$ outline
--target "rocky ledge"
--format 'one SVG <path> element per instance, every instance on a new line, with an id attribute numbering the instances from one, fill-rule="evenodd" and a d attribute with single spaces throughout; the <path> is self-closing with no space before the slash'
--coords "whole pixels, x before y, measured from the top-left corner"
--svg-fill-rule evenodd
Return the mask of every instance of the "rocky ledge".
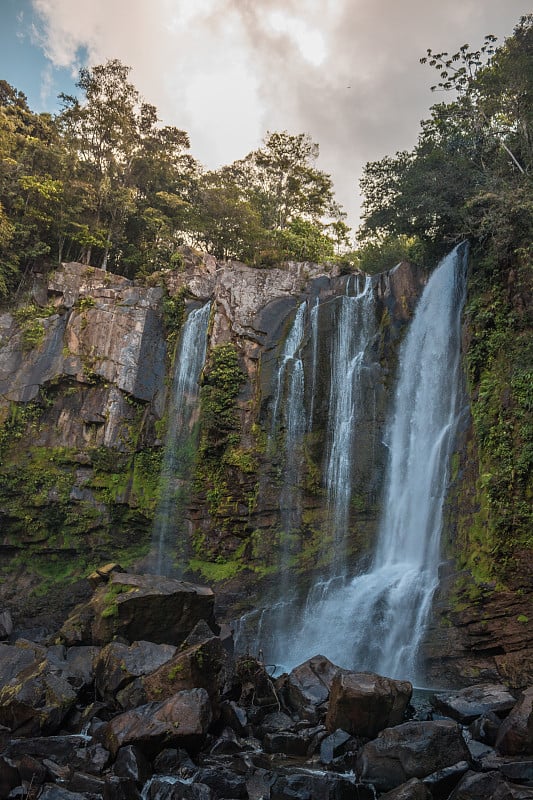
<path id="1" fill-rule="evenodd" d="M 92 599 L 78 607 L 55 635 L 38 643 L 19 638 L 12 631 L 9 643 L 0 644 L 0 798 L 55 800 L 216 800 L 226 798 L 285 800 L 375 800 L 472 800 L 479 798 L 533 799 L 533 686 L 516 698 L 505 686 L 489 684 L 437 695 L 429 702 L 414 698 L 411 683 L 369 673 L 343 670 L 319 654 L 278 678 L 253 655 L 234 656 L 231 634 L 214 623 L 212 590 L 173 579 L 125 574 L 115 564 L 92 575 L 96 587 Z M 5 624 L 4 635 L 9 636 L 11 624 Z"/>

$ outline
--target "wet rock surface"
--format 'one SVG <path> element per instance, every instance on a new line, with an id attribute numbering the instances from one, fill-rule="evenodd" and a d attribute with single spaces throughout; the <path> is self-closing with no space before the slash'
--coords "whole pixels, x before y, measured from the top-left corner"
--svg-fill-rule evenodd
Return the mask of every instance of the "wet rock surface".
<path id="1" fill-rule="evenodd" d="M 24 640 L 0 646 L 0 798 L 28 800 L 178 800 L 315 800 L 472 800 L 526 800 L 533 797 L 532 687 L 516 699 L 503 687 L 480 686 L 434 699 L 434 711 L 423 708 L 424 720 L 409 720 L 411 684 L 374 674 L 349 672 L 318 655 L 276 680 L 259 660 L 247 655 L 235 658 L 203 618 L 205 591 L 190 593 L 188 623 L 180 616 L 181 643 L 116 640 L 101 647 L 92 640 L 89 625 L 86 645 L 68 646 Z M 462 722 L 442 716 L 445 701 Z M 174 639 L 173 628 L 162 619 L 162 628 Z M 127 574 L 116 573 L 129 586 Z M 96 597 L 103 587 L 96 581 Z"/>

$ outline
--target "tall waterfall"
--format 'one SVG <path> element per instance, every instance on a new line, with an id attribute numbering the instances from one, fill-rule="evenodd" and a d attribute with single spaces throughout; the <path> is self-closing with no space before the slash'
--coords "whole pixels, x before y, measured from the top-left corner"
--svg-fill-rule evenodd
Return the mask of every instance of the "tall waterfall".
<path id="1" fill-rule="evenodd" d="M 182 330 L 175 356 L 175 367 L 168 413 L 169 420 L 165 442 L 161 480 L 162 484 L 161 498 L 155 517 L 152 547 L 153 570 L 156 574 L 167 575 L 174 571 L 174 561 L 181 545 L 178 539 L 183 530 L 183 503 L 194 460 L 196 442 L 194 429 L 197 418 L 200 374 L 205 362 L 207 342 L 207 334 L 210 311 L 210 302 L 201 307 L 194 309 L 188 314 Z"/>
<path id="2" fill-rule="evenodd" d="M 444 259 L 431 276 L 420 300 L 400 353 L 394 411 L 386 438 L 389 454 L 383 511 L 375 554 L 371 570 L 340 586 L 337 582 L 324 582 L 321 592 L 312 592 L 305 609 L 276 647 L 276 657 L 285 666 L 293 666 L 319 652 L 341 666 L 375 671 L 390 676 L 420 681 L 422 677 L 418 670 L 417 655 L 438 580 L 440 537 L 449 463 L 455 439 L 461 393 L 460 342 L 460 321 L 465 292 L 466 246 L 460 246 Z M 339 453 L 335 470 L 339 476 L 343 459 Z M 346 416 L 353 418 L 352 406 L 347 406 Z"/>
<path id="3" fill-rule="evenodd" d="M 375 309 L 371 277 L 354 276 L 356 293 L 352 296 L 348 295 L 351 278 L 347 280 L 346 293 L 340 299 L 332 356 L 329 405 L 328 436 L 329 443 L 325 473 L 325 480 L 327 492 L 328 524 L 333 533 L 334 559 L 333 571 L 340 575 L 344 570 L 343 562 L 352 490 L 352 467 L 354 440 L 356 436 L 357 424 L 362 415 L 362 391 L 363 375 L 368 366 L 367 350 L 375 331 Z"/>

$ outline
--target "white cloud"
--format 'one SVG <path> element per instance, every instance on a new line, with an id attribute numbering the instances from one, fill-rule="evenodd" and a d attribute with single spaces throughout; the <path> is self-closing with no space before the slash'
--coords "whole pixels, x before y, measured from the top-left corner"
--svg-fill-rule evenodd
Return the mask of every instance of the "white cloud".
<path id="1" fill-rule="evenodd" d="M 332 174 L 339 198 L 355 221 L 358 206 L 357 183 L 364 162 L 414 145 L 419 123 L 434 100 L 428 89 L 434 76 L 417 62 L 427 47 L 453 50 L 467 41 L 478 45 L 486 33 L 508 36 L 521 14 L 528 13 L 529 0 L 448 0 L 446 4 L 435 0 L 297 0 L 70 0 L 32 0 L 43 23 L 42 46 L 52 65 L 76 68 L 81 47 L 85 49 L 92 64 L 114 57 L 133 67 L 131 79 L 147 100 L 155 104 L 164 123 L 177 125 L 190 133 L 193 154 L 209 167 L 231 162 L 257 147 L 267 129 L 309 133 L 321 145 L 320 167 Z"/>

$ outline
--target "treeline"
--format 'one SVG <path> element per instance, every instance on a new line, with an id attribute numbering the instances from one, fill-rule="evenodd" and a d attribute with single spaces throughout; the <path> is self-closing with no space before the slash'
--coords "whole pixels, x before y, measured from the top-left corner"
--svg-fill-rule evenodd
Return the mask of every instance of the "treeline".
<path id="1" fill-rule="evenodd" d="M 315 167 L 319 147 L 305 134 L 293 135 L 283 132 L 267 134 L 262 147 L 231 165 L 207 172 L 189 152 L 189 135 L 176 127 L 159 125 L 156 107 L 145 102 L 128 79 L 130 69 L 117 60 L 79 71 L 79 97 L 61 95 L 62 109 L 56 116 L 31 112 L 24 95 L 4 81 L 0 81 L 0 294 L 5 296 L 17 286 L 25 270 L 38 264 L 77 260 L 135 278 L 169 266 L 179 260 L 179 247 L 184 244 L 196 246 L 222 258 L 237 258 L 259 266 L 290 259 L 324 261 L 348 242 L 349 229 L 334 198 L 331 177 Z"/>

